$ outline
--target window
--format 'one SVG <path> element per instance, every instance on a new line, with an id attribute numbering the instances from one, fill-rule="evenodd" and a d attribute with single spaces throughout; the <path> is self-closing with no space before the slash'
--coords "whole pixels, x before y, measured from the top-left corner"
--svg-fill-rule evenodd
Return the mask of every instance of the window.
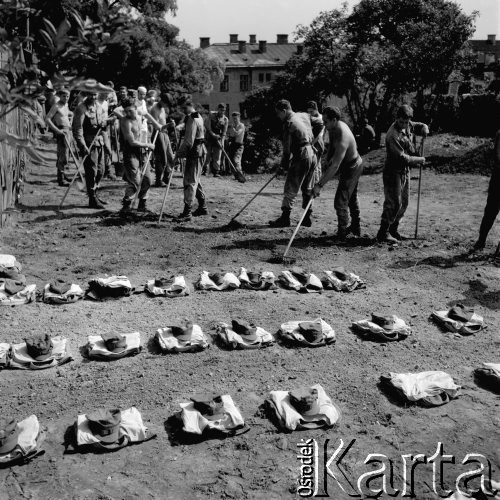
<path id="1" fill-rule="evenodd" d="M 240 91 L 245 92 L 249 90 L 249 75 L 240 75 Z"/>
<path id="2" fill-rule="evenodd" d="M 239 109 L 241 117 L 241 119 L 245 119 L 247 118 L 246 114 L 246 110 L 245 105 L 242 101 L 242 103 L 239 103 Z"/>
<path id="3" fill-rule="evenodd" d="M 220 92 L 228 92 L 229 90 L 229 76 L 227 75 L 226 74 L 220 84 Z"/>
<path id="4" fill-rule="evenodd" d="M 266 73 L 266 82 L 270 82 L 272 78 L 272 77 L 271 73 Z"/>
<path id="5" fill-rule="evenodd" d="M 259 73 L 259 82 L 262 83 L 264 82 L 264 77 L 265 77 L 264 73 Z"/>

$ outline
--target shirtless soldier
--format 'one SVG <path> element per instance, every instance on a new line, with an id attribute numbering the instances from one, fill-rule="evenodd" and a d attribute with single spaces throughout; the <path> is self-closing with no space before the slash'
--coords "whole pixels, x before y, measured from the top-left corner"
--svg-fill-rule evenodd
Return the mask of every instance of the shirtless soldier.
<path id="1" fill-rule="evenodd" d="M 327 156 L 327 168 L 318 183 L 313 187 L 312 196 L 317 197 L 326 183 L 333 178 L 338 170 L 340 170 L 338 187 L 336 192 L 334 206 L 337 213 L 338 223 L 337 239 L 342 240 L 350 233 L 360 237 L 360 212 L 358 198 L 358 182 L 363 170 L 362 159 L 358 153 L 355 138 L 347 124 L 340 120 L 341 114 L 337 107 L 326 107 L 323 111 L 323 120 L 329 135 L 329 144 Z M 349 211 L 352 223 L 349 226 Z"/>

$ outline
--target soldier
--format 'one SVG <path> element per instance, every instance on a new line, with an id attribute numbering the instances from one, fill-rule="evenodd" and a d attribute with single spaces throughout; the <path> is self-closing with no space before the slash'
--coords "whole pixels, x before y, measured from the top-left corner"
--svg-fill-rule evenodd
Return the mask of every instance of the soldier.
<path id="1" fill-rule="evenodd" d="M 283 153 L 281 161 L 281 169 L 287 171 L 282 204 L 282 215 L 277 219 L 268 223 L 272 227 L 290 227 L 290 214 L 298 191 L 302 189 L 302 207 L 306 208 L 311 196 L 311 189 L 317 183 L 320 175 L 316 155 L 312 145 L 314 139 L 309 115 L 305 113 L 294 113 L 288 100 L 279 100 L 275 107 L 278 116 L 283 123 Z M 312 227 L 312 207 L 307 213 L 302 224 L 306 227 Z"/>
<path id="2" fill-rule="evenodd" d="M 409 195 L 410 167 L 425 164 L 425 158 L 417 155 L 414 142 L 414 135 L 427 136 L 429 130 L 427 124 L 416 122 L 412 122 L 413 110 L 409 105 L 401 105 L 397 112 L 396 120 L 389 129 L 386 135 L 386 160 L 383 175 L 384 192 L 385 196 L 381 225 L 376 238 L 380 242 L 387 242 L 391 244 L 397 244 L 402 238 L 398 231 L 398 227 L 408 205 Z"/>
<path id="3" fill-rule="evenodd" d="M 326 107 L 323 111 L 323 117 L 329 136 L 329 143 L 326 170 L 319 181 L 314 187 L 312 193 L 315 197 L 319 196 L 321 190 L 328 181 L 332 179 L 339 169 L 339 181 L 334 204 L 338 220 L 338 227 L 337 238 L 342 241 L 350 233 L 360 237 L 360 211 L 357 193 L 359 179 L 363 170 L 362 160 L 358 153 L 355 138 L 347 124 L 340 120 L 341 116 L 340 109 L 333 107 Z M 349 212 L 351 217 L 351 223 L 349 227 Z"/>
<path id="4" fill-rule="evenodd" d="M 65 89 L 60 89 L 58 93 L 59 100 L 52 106 L 46 117 L 46 122 L 48 126 L 55 134 L 57 145 L 57 161 L 56 161 L 58 185 L 63 187 L 68 185 L 65 178 L 65 170 L 69 160 L 70 134 L 70 116 L 71 112 L 69 111 L 68 102 L 70 94 L 69 90 Z"/>
<path id="5" fill-rule="evenodd" d="M 98 197 L 97 189 L 104 172 L 104 142 L 100 133 L 102 129 L 106 124 L 106 120 L 101 107 L 97 105 L 98 93 L 89 93 L 82 103 L 78 105 L 75 111 L 72 126 L 73 135 L 81 156 L 86 157 L 84 164 L 86 182 L 90 208 L 100 209 L 104 208 L 105 202 Z M 88 149 L 92 145 L 92 149 Z"/>
<path id="6" fill-rule="evenodd" d="M 316 151 L 316 155 L 319 166 L 319 170 L 321 170 L 320 162 L 325 149 L 323 138 L 324 131 L 325 129 L 322 116 L 319 112 L 317 104 L 315 101 L 309 101 L 307 104 L 307 111 L 310 117 L 314 139 L 313 142 L 313 146 Z"/>
<path id="7" fill-rule="evenodd" d="M 220 172 L 222 148 L 226 139 L 229 121 L 225 114 L 226 107 L 224 103 L 219 104 L 217 113 L 213 114 L 209 114 L 207 133 L 207 153 L 206 162 L 210 167 L 214 177 L 220 177 Z"/>
<path id="8" fill-rule="evenodd" d="M 192 216 L 202 216 L 208 214 L 205 194 L 200 180 L 203 167 L 206 158 L 205 135 L 205 129 L 202 116 L 195 108 L 191 101 L 187 101 L 184 106 L 186 115 L 185 120 L 185 134 L 176 154 L 177 158 L 186 158 L 183 181 L 184 187 L 184 210 L 179 216 L 177 220 L 181 222 L 191 220 Z M 195 212 L 191 212 L 195 196 L 198 201 L 198 207 Z"/>
<path id="9" fill-rule="evenodd" d="M 228 130 L 229 144 L 229 155 L 234 165 L 238 172 L 242 173 L 242 169 L 241 165 L 244 148 L 245 125 L 240 121 L 240 112 L 232 112 L 232 122 L 229 126 Z M 236 174 L 234 172 L 235 178 L 237 178 Z"/>

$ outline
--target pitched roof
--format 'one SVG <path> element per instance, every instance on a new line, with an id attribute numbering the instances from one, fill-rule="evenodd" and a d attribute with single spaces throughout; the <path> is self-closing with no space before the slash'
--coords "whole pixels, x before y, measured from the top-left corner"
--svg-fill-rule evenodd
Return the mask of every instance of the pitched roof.
<path id="1" fill-rule="evenodd" d="M 469 42 L 472 49 L 477 52 L 490 53 L 500 54 L 500 41 L 497 41 L 493 44 L 486 40 L 470 40 Z"/>
<path id="2" fill-rule="evenodd" d="M 203 49 L 208 57 L 219 59 L 225 64 L 226 68 L 239 67 L 279 67 L 284 66 L 289 59 L 297 52 L 297 46 L 302 44 L 292 43 L 283 44 L 271 43 L 267 43 L 267 49 L 265 53 L 259 52 L 259 44 L 246 44 L 246 53 L 240 53 L 238 44 L 222 43 L 215 43 Z"/>

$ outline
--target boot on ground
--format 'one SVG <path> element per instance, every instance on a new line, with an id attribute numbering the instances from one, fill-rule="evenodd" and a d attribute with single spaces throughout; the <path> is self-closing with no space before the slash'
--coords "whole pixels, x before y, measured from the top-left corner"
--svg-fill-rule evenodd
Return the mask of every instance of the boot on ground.
<path id="1" fill-rule="evenodd" d="M 358 224 L 352 223 L 347 229 L 348 233 L 353 235 L 357 237 L 359 237 L 361 236 L 361 232 L 360 225 Z"/>
<path id="2" fill-rule="evenodd" d="M 124 214 L 131 213 L 132 211 L 132 206 L 131 208 L 132 203 L 131 201 L 125 200 L 122 203 L 122 207 L 120 211 L 120 213 Z"/>
<path id="3" fill-rule="evenodd" d="M 144 199 L 140 199 L 139 202 L 137 210 L 139 212 L 146 212 L 148 211 L 146 205 L 146 200 Z"/>
<path id="4" fill-rule="evenodd" d="M 307 227 L 311 227 L 312 225 L 312 210 L 308 210 L 308 211 L 305 216 L 302 223 L 302 226 Z"/>
<path id="5" fill-rule="evenodd" d="M 208 215 L 208 210 L 205 204 L 200 204 L 198 207 L 192 214 L 195 217 Z"/>
<path id="6" fill-rule="evenodd" d="M 104 206 L 98 199 L 95 195 L 89 197 L 89 208 L 98 209 L 102 209 L 106 208 Z"/>
<path id="7" fill-rule="evenodd" d="M 290 227 L 291 223 L 290 222 L 290 216 L 291 210 L 289 209 L 283 209 L 281 216 L 275 220 L 271 221 L 269 221 L 269 226 L 274 228 L 289 227 Z"/>
<path id="8" fill-rule="evenodd" d="M 69 185 L 64 176 L 64 174 L 62 171 L 58 171 L 57 174 L 57 181 L 59 186 L 62 187 L 66 187 Z"/>
<path id="9" fill-rule="evenodd" d="M 388 243 L 392 245 L 396 245 L 400 242 L 393 236 L 385 231 L 379 230 L 379 231 L 376 238 L 378 243 Z"/>
<path id="10" fill-rule="evenodd" d="M 192 214 L 191 207 L 187 205 L 184 205 L 184 209 L 183 212 L 175 219 L 179 222 L 183 222 L 190 221 L 192 218 Z"/>

